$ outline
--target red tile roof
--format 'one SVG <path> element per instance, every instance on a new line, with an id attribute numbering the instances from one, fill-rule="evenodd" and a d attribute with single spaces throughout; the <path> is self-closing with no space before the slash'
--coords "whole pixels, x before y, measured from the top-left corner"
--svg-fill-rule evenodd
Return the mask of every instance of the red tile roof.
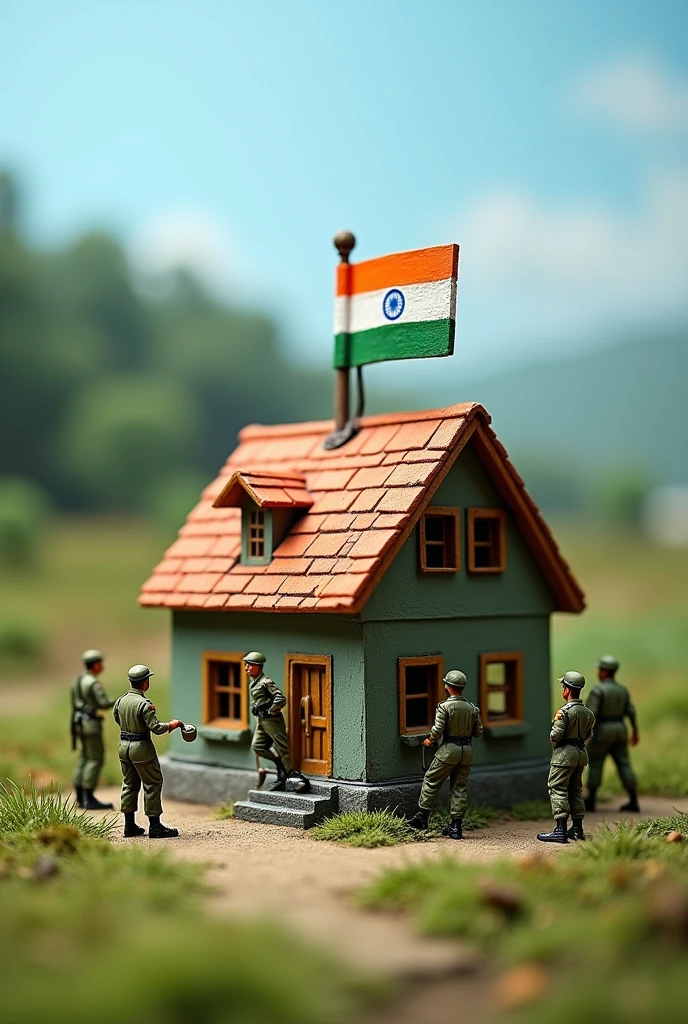
<path id="1" fill-rule="evenodd" d="M 139 600 L 142 605 L 178 609 L 359 612 L 468 440 L 504 500 L 553 591 L 560 611 L 582 611 L 585 598 L 538 510 L 489 425 L 491 419 L 480 404 L 466 403 L 445 409 L 372 416 L 362 419 L 360 432 L 343 448 L 325 451 L 321 444 L 334 425 L 328 422 L 246 427 L 239 435 L 239 444 L 213 483 L 208 486 L 171 547 L 143 587 Z M 277 548 L 269 565 L 241 565 L 241 508 L 231 506 L 242 498 L 244 490 L 265 507 L 307 508 Z"/>

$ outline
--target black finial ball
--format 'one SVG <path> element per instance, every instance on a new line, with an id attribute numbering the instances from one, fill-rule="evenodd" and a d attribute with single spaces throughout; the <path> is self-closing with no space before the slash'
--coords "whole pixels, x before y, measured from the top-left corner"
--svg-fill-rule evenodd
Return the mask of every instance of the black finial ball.
<path id="1" fill-rule="evenodd" d="M 340 256 L 342 262 L 348 262 L 349 255 L 355 246 L 356 242 L 355 236 L 351 232 L 343 230 L 336 233 L 333 240 L 334 245 Z"/>

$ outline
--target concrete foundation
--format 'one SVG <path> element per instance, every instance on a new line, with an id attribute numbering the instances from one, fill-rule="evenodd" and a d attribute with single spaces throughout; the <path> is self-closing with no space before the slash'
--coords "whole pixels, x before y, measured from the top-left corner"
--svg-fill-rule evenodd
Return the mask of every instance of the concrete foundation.
<path id="1" fill-rule="evenodd" d="M 162 759 L 164 778 L 164 795 L 177 800 L 215 805 L 235 801 L 245 801 L 248 794 L 256 785 L 256 772 L 251 770 L 223 768 L 183 761 L 172 755 Z M 479 766 L 473 770 L 469 783 L 469 801 L 474 804 L 485 804 L 502 808 L 521 801 L 547 798 L 548 761 L 534 761 L 515 765 Z M 404 814 L 415 811 L 421 784 L 421 779 L 400 780 L 384 784 L 371 784 L 338 779 L 322 780 L 314 778 L 313 783 L 329 781 L 336 790 L 336 799 L 332 802 L 341 810 L 362 810 L 395 809 Z M 440 794 L 440 801 L 447 804 L 449 788 L 447 783 Z M 267 785 L 271 783 L 270 772 Z"/>

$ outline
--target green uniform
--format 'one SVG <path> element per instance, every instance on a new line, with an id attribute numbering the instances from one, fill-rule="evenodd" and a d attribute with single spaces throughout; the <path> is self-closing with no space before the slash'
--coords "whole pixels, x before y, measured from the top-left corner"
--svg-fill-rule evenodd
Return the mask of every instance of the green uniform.
<path id="1" fill-rule="evenodd" d="M 282 710 L 286 703 L 285 696 L 264 672 L 258 677 L 250 679 L 249 691 L 254 713 L 270 710 L 268 718 L 257 714 L 257 723 L 252 743 L 252 749 L 257 756 L 274 761 L 280 758 L 287 773 L 292 772 L 292 762 L 290 757 L 289 742 Z"/>
<path id="2" fill-rule="evenodd" d="M 627 689 L 612 678 L 606 678 L 592 688 L 587 700 L 587 705 L 594 714 L 596 719 L 592 740 L 589 746 L 589 754 L 590 766 L 588 776 L 588 786 L 592 789 L 597 789 L 601 782 L 604 761 L 608 755 L 612 757 L 624 787 L 629 792 L 637 789 L 637 781 L 630 762 L 627 729 L 624 719 L 628 718 L 634 732 L 637 731 L 636 713 Z"/>
<path id="3" fill-rule="evenodd" d="M 140 788 L 143 784 L 144 796 L 144 812 L 149 817 L 162 815 L 161 795 L 163 780 L 160 764 L 150 733 L 161 735 L 169 731 L 169 723 L 158 721 L 154 704 L 139 690 L 132 688 L 114 704 L 113 716 L 121 731 L 119 756 L 123 778 L 121 798 L 121 810 L 124 814 L 137 812 Z"/>
<path id="4" fill-rule="evenodd" d="M 578 698 L 570 701 L 556 712 L 551 729 L 550 740 L 554 747 L 551 759 L 548 787 L 554 819 L 569 817 L 583 819 L 585 812 L 582 782 L 583 771 L 588 762 L 588 755 L 585 743 L 592 734 L 595 721 L 594 713 Z"/>
<path id="5" fill-rule="evenodd" d="M 78 676 L 72 688 L 73 734 L 80 744 L 80 755 L 73 776 L 73 786 L 91 790 L 96 788 L 104 760 L 103 721 L 99 711 L 112 707 L 114 702 L 109 699 L 97 677 L 87 670 Z"/>
<path id="6" fill-rule="evenodd" d="M 419 800 L 419 807 L 424 810 L 430 810 L 436 806 L 442 784 L 446 779 L 450 778 L 450 810 L 452 817 L 463 817 L 467 806 L 467 784 L 473 762 L 472 738 L 480 736 L 484 732 L 479 709 L 463 696 L 452 695 L 438 705 L 435 722 L 430 735 L 439 745 L 432 762 L 425 774 Z"/>

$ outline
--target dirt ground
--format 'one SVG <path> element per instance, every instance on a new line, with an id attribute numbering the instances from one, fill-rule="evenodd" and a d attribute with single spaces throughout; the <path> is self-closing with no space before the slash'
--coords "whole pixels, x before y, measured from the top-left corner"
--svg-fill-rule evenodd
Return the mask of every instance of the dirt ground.
<path id="1" fill-rule="evenodd" d="M 329 947 L 338 956 L 399 986 L 400 997 L 390 1008 L 371 1017 L 371 1024 L 414 1024 L 450 1005 L 461 1005 L 463 1021 L 484 1019 L 494 1004 L 491 972 L 471 950 L 454 941 L 424 937 L 415 932 L 411 923 L 394 915 L 362 910 L 356 906 L 351 895 L 386 868 L 449 856 L 458 862 L 486 862 L 505 857 L 518 857 L 536 849 L 546 856 L 559 856 L 563 847 L 538 843 L 534 835 L 551 821 L 498 823 L 470 834 L 460 843 L 445 838 L 431 842 L 368 850 L 312 840 L 307 831 L 233 820 L 215 820 L 212 807 L 166 800 L 163 821 L 180 829 L 180 837 L 163 844 L 176 858 L 209 865 L 208 877 L 213 889 L 210 905 L 218 913 L 276 918 L 320 947 Z M 688 811 L 688 801 L 649 797 L 642 799 L 642 814 L 654 817 L 669 813 L 675 806 Z M 599 824 L 638 817 L 616 812 L 616 802 L 585 818 L 589 833 Z M 144 838 L 116 842 L 137 843 L 154 849 L 161 846 Z M 98 794 L 117 803 L 118 790 L 104 789 Z"/>

